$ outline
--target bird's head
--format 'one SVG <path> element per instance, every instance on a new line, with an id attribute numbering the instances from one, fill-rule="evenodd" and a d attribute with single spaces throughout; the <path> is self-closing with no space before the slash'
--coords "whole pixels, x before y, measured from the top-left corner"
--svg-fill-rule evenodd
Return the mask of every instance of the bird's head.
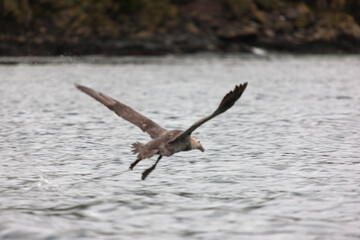
<path id="1" fill-rule="evenodd" d="M 194 149 L 198 149 L 203 152 L 205 151 L 201 144 L 200 145 L 200 140 L 194 137 L 192 137 L 191 140 L 191 148 Z"/>

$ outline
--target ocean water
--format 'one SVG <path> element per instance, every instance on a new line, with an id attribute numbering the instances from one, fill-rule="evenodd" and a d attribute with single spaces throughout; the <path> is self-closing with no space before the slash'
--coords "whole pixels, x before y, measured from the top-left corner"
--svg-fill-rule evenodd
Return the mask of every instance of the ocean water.
<path id="1" fill-rule="evenodd" d="M 202 55 L 152 57 L 14 58 L 0 58 L 0 239 L 215 239 L 360 239 L 360 56 L 355 56 L 227 55 Z M 127 168 L 137 158 L 130 152 L 130 144 L 136 141 L 145 142 L 151 139 L 138 128 L 125 121 L 91 98 L 74 88 L 73 83 L 79 83 L 96 89 L 132 107 L 167 129 L 186 129 L 194 122 L 215 110 L 224 95 L 238 83 L 248 82 L 248 87 L 239 101 L 231 109 L 200 127 L 193 134 L 204 146 L 206 152 L 192 151 L 179 153 L 169 158 L 164 157 L 146 181 L 141 181 L 141 173 L 153 164 L 156 158 L 144 160 L 132 171 Z"/>

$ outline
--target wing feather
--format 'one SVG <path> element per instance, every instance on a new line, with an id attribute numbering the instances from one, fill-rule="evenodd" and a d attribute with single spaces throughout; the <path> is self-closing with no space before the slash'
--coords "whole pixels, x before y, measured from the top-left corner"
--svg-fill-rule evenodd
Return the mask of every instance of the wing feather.
<path id="1" fill-rule="evenodd" d="M 167 131 L 167 130 L 163 128 L 153 121 L 147 118 L 134 110 L 128 106 L 102 93 L 87 87 L 75 83 L 76 88 L 92 97 L 116 113 L 117 115 L 139 127 L 143 131 L 149 134 L 151 138 L 155 139 Z"/>
<path id="2" fill-rule="evenodd" d="M 244 83 L 237 86 L 235 86 L 234 90 L 231 91 L 225 95 L 220 104 L 218 108 L 211 114 L 201 119 L 196 122 L 189 128 L 180 135 L 175 139 L 172 142 L 176 141 L 178 139 L 182 138 L 182 137 L 191 135 L 192 132 L 206 122 L 220 114 L 226 111 L 234 105 L 236 101 L 240 98 L 242 94 L 245 90 L 247 86 L 247 82 Z"/>

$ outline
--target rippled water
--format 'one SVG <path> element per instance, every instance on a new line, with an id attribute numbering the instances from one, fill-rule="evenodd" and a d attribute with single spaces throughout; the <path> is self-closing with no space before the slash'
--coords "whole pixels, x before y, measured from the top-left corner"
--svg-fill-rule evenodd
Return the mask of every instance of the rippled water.
<path id="1" fill-rule="evenodd" d="M 295 56 L 200 55 L 181 57 L 124 58 L 108 58 L 2 59 L 6 64 L 0 66 L 0 148 L 1 152 L 0 171 L 0 239 L 262 239 L 360 239 L 360 58 L 356 56 Z M 222 97 L 237 84 L 245 81 L 249 82 L 246 92 L 232 109 L 202 126 L 194 133 L 206 149 L 205 153 L 194 151 L 186 152 L 161 160 L 156 170 L 144 181 L 140 180 L 141 172 L 153 164 L 154 159 L 141 162 L 133 171 L 128 171 L 129 164 L 136 158 L 130 153 L 130 144 L 135 141 L 148 141 L 148 136 L 72 86 L 74 82 L 90 86 L 126 103 L 169 129 L 184 129 L 216 108 Z"/>

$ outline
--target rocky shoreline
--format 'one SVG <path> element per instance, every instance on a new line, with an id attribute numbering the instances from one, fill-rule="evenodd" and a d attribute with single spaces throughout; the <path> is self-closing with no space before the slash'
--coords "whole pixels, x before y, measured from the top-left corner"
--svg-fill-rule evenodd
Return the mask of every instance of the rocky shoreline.
<path id="1" fill-rule="evenodd" d="M 261 48 L 272 51 L 298 53 L 360 53 L 360 29 L 358 16 L 344 10 L 314 10 L 304 2 L 296 3 L 280 1 L 271 1 L 250 0 L 246 1 L 224 0 L 194 0 L 179 4 L 171 4 L 167 0 L 163 10 L 147 15 L 139 11 L 129 15 L 117 21 L 112 21 L 99 17 L 99 23 L 91 23 L 87 25 L 81 22 L 77 26 L 73 23 L 76 19 L 67 19 L 70 15 L 65 7 L 65 17 L 55 14 L 50 19 L 32 19 L 28 24 L 28 28 L 11 28 L 12 23 L 15 27 L 20 25 L 8 21 L 8 25 L 2 29 L 0 36 L 0 56 L 32 56 L 83 55 L 101 54 L 106 55 L 149 55 L 178 54 L 202 52 L 254 52 L 254 48 Z M 160 14 L 160 20 L 154 20 Z"/>

